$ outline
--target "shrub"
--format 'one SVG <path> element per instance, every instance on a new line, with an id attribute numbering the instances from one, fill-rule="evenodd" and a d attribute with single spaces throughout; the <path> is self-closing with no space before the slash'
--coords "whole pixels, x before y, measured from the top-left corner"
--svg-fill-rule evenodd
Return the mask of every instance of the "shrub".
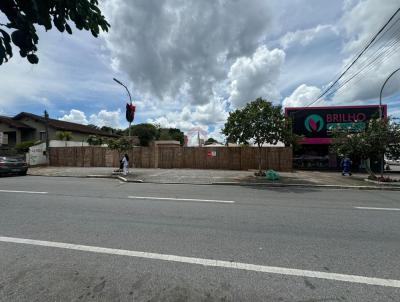
<path id="1" fill-rule="evenodd" d="M 35 143 L 34 141 L 25 141 L 27 142 L 22 142 L 16 145 L 15 148 L 18 153 L 25 153 L 29 152 L 29 147 L 30 147 L 36 144 Z"/>

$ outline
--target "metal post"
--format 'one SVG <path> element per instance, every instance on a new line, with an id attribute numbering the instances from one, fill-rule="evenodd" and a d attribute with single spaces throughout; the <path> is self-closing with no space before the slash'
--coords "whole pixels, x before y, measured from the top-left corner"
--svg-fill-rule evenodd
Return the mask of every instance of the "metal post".
<path id="1" fill-rule="evenodd" d="M 128 94 L 130 102 L 130 105 L 132 105 L 132 100 L 131 95 L 127 87 L 120 81 L 115 78 L 113 78 L 114 81 L 119 84 L 125 88 Z M 131 122 L 129 122 L 128 135 L 130 138 L 131 134 Z"/>
<path id="2" fill-rule="evenodd" d="M 46 146 L 46 156 L 47 164 L 50 164 L 49 144 L 49 133 L 48 124 L 49 116 L 47 110 L 44 111 L 45 124 L 45 128 L 46 138 L 45 142 Z"/>
<path id="3" fill-rule="evenodd" d="M 396 72 L 400 71 L 400 68 L 398 68 L 390 74 L 383 84 L 381 90 L 380 89 L 379 107 L 379 118 L 381 119 L 383 118 L 382 101 L 382 96 L 383 90 L 385 86 L 389 80 Z M 383 179 L 384 167 L 384 154 L 382 154 L 381 157 L 381 176 Z"/>

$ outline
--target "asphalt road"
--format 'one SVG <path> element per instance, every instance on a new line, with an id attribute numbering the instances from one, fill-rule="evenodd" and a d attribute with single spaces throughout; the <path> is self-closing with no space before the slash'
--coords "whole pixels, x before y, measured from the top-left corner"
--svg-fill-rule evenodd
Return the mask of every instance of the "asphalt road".
<path id="1" fill-rule="evenodd" d="M 128 184 L 112 180 L 38 177 L 0 178 L 0 301 L 262 301 L 400 301 L 400 198 L 398 192 L 383 191 L 319 190 L 227 186 Z"/>

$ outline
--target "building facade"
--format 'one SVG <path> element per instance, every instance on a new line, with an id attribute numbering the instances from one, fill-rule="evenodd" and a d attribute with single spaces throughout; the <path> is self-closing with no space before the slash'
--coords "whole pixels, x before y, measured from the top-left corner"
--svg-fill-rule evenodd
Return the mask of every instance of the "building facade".
<path id="1" fill-rule="evenodd" d="M 22 142 L 32 141 L 36 142 L 40 141 L 44 142 L 46 139 L 46 124 L 47 122 L 49 140 L 56 140 L 58 132 L 66 131 L 71 133 L 71 141 L 86 142 L 90 135 L 95 135 L 103 137 L 116 137 L 116 135 L 94 128 L 85 125 L 52 119 L 46 119 L 41 116 L 24 112 L 21 113 L 11 118 L 11 117 L 0 116 L 0 131 L 3 135 L 3 140 L 0 144 L 4 147 L 13 147 Z"/>
<path id="2" fill-rule="evenodd" d="M 387 105 L 382 105 L 382 108 L 378 105 L 367 105 L 365 106 L 343 106 L 321 107 L 289 107 L 285 109 L 285 115 L 291 118 L 293 127 L 293 132 L 302 137 L 300 143 L 300 148 L 294 152 L 293 163 L 294 168 L 305 169 L 335 169 L 339 168 L 340 161 L 335 154 L 331 152 L 332 137 L 335 130 L 340 129 L 352 133 L 362 132 L 367 126 L 369 120 L 373 118 L 379 118 L 380 111 L 385 118 L 387 115 Z M 359 165 L 355 158 L 355 168 Z"/>

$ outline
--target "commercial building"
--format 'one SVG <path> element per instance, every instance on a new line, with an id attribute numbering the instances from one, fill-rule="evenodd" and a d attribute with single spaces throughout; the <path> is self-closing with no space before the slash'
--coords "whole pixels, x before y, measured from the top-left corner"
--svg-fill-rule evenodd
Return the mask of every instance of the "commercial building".
<path id="1" fill-rule="evenodd" d="M 300 143 L 300 148 L 294 152 L 293 164 L 294 168 L 307 169 L 334 169 L 339 168 L 340 161 L 337 157 L 330 149 L 332 141 L 333 132 L 337 129 L 342 129 L 354 133 L 363 131 L 371 118 L 378 118 L 380 110 L 379 105 L 368 105 L 364 106 L 343 106 L 321 107 L 289 107 L 285 109 L 285 115 L 291 118 L 293 125 L 293 132 L 298 135 L 302 136 Z M 383 105 L 381 109 L 384 116 L 387 117 L 387 106 Z M 358 166 L 359 162 L 355 162 L 355 166 Z"/>

